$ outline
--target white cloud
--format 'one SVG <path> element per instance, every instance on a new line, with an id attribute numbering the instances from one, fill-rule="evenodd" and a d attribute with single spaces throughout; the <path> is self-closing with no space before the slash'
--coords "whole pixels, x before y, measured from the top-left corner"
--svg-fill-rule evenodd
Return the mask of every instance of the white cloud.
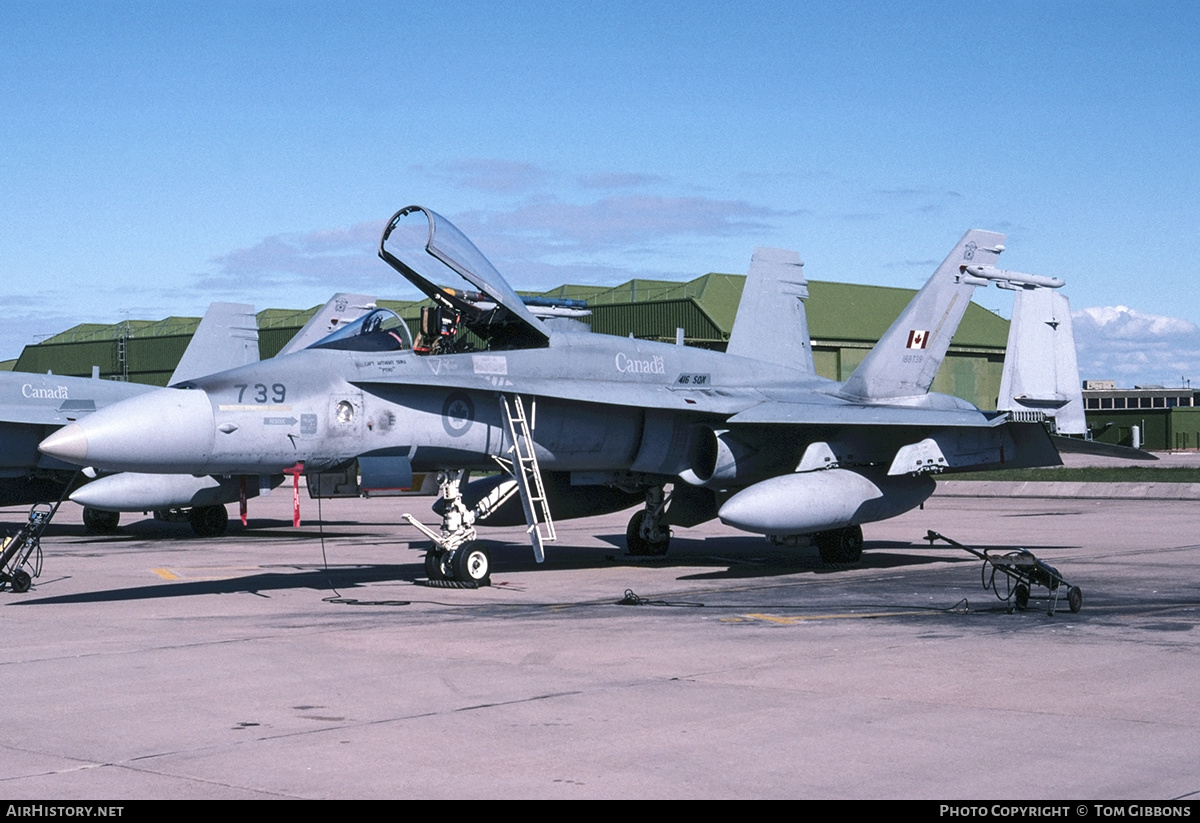
<path id="1" fill-rule="evenodd" d="M 1183 319 L 1145 313 L 1123 306 L 1113 307 L 1088 307 L 1072 315 L 1077 318 L 1082 315 L 1105 336 L 1113 338 L 1140 339 L 1163 337 L 1175 335 L 1196 335 L 1198 330 L 1196 325 Z"/>
<path id="2" fill-rule="evenodd" d="M 197 276 L 197 286 L 207 290 L 251 292 L 257 287 L 329 285 L 331 291 L 370 287 L 376 288 L 387 275 L 387 270 L 374 256 L 384 221 L 369 221 L 349 227 L 276 235 L 265 238 L 253 246 L 234 250 L 213 260 L 218 267 L 216 272 Z"/>
<path id="3" fill-rule="evenodd" d="M 1121 387 L 1142 384 L 1179 385 L 1182 380 L 1194 380 L 1200 383 L 1200 329 L 1193 323 L 1183 319 L 1146 313 L 1124 306 L 1085 307 L 1072 313 L 1081 376 L 1085 379 L 1115 379 Z"/>
<path id="4" fill-rule="evenodd" d="M 697 197 L 618 196 L 577 204 L 547 200 L 530 202 L 507 211 L 475 211 L 450 217 L 517 288 L 549 288 L 566 282 L 616 284 L 635 277 L 674 279 L 695 276 L 709 270 L 702 261 L 692 272 L 680 257 L 681 245 L 743 234 L 758 235 L 773 228 L 769 221 L 784 213 L 745 202 Z M 214 271 L 195 275 L 195 286 L 214 298 L 245 300 L 275 306 L 289 295 L 327 293 L 344 290 L 376 294 L 382 297 L 409 296 L 410 288 L 375 256 L 383 222 L 370 221 L 347 227 L 275 235 L 213 259 Z"/>

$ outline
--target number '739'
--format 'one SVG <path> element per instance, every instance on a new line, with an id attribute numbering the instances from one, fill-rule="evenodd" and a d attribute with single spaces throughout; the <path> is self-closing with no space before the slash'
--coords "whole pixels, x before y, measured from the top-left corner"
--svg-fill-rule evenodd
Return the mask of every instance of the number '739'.
<path id="1" fill-rule="evenodd" d="M 269 386 L 260 383 L 252 386 L 248 384 L 239 384 L 234 387 L 238 389 L 237 403 L 241 403 L 249 399 L 256 403 L 265 403 L 269 402 L 279 403 L 284 402 L 286 395 L 286 386 L 278 382 Z M 250 390 L 250 397 L 246 398 L 247 390 Z"/>

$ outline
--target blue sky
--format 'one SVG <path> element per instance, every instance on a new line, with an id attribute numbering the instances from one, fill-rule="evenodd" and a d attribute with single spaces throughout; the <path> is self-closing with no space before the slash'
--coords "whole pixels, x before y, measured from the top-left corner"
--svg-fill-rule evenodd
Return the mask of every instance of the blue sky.
<path id="1" fill-rule="evenodd" d="M 1007 232 L 1006 268 L 1065 278 L 1074 310 L 1083 376 L 1177 385 L 1182 377 L 1200 382 L 1200 298 L 1186 244 L 1200 233 L 1200 6 L 1192 3 L 1054 2 L 1004 3 L 547 3 L 6 2 L 0 5 L 0 250 L 8 320 L 0 334 L 0 359 L 17 356 L 25 343 L 81 322 L 201 314 L 212 299 L 298 309 L 322 302 L 335 290 L 360 290 L 391 299 L 409 294 L 374 253 L 381 225 L 398 207 L 419 202 L 456 221 L 517 288 L 546 288 L 563 282 L 618 283 L 632 277 L 687 279 L 709 271 L 744 272 L 757 244 L 799 249 L 809 278 L 918 287 L 967 227 Z M 995 289 L 977 291 L 977 301 L 1008 316 L 1012 296 Z"/>

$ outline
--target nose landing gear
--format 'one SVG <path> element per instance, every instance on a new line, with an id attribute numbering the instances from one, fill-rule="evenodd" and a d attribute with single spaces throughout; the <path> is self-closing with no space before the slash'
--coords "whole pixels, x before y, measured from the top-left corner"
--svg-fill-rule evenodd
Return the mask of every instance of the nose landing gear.
<path id="1" fill-rule="evenodd" d="M 425 534 L 433 543 L 424 560 L 426 576 L 432 585 L 452 585 L 465 588 L 475 588 L 490 585 L 491 562 L 486 549 L 474 543 L 477 533 L 473 525 L 476 519 L 500 504 L 509 495 L 515 492 L 515 485 L 501 493 L 496 493 L 496 499 L 482 502 L 474 511 L 468 510 L 462 501 L 460 487 L 465 471 L 444 472 L 440 477 L 442 497 L 444 501 L 443 520 L 440 532 L 435 532 L 408 514 L 403 515 L 409 523 Z"/>
<path id="2" fill-rule="evenodd" d="M 466 545 L 452 551 L 440 550 L 436 547 L 430 549 L 425 556 L 425 570 L 428 580 L 435 583 L 452 583 L 469 588 L 483 587 L 490 585 L 491 566 L 489 553 L 485 548 L 475 545 Z"/>

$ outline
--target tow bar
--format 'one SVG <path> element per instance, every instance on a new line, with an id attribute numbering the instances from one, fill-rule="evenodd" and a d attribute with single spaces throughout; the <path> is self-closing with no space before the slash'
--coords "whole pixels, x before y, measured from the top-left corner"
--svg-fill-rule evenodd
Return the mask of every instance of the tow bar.
<path id="1" fill-rule="evenodd" d="M 1082 593 L 1079 587 L 1070 585 L 1054 567 L 1038 559 L 1032 552 L 1022 548 L 998 554 L 964 545 L 930 529 L 925 538 L 932 546 L 937 539 L 970 553 L 984 562 L 981 573 L 983 589 L 994 591 L 998 599 L 1009 604 L 1009 614 L 1015 609 L 1024 611 L 1028 606 L 1032 585 L 1040 585 L 1049 591 L 1047 614 L 1054 616 L 1061 592 L 1065 588 L 1067 605 L 1072 613 L 1078 613 L 1082 606 Z M 1001 572 L 1006 578 L 1006 591 L 1002 594 L 997 586 L 996 572 Z"/>

